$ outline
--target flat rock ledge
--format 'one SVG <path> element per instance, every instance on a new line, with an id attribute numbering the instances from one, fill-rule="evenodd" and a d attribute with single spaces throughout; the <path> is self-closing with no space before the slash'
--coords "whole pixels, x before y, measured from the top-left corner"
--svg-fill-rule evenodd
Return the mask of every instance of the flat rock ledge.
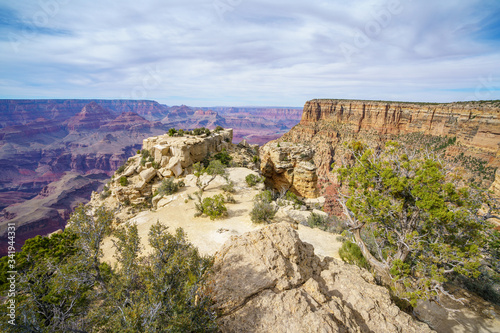
<path id="1" fill-rule="evenodd" d="M 385 288 L 376 285 L 372 276 L 368 271 L 328 258 L 322 260 L 314 254 L 313 246 L 300 240 L 297 232 L 287 223 L 278 223 L 230 239 L 216 255 L 213 272 L 210 278 L 216 308 L 221 315 L 218 322 L 222 332 L 355 332 L 386 333 L 396 332 L 415 333 L 433 332 L 426 324 L 416 321 L 409 315 L 401 311 L 391 300 L 388 292 Z"/>

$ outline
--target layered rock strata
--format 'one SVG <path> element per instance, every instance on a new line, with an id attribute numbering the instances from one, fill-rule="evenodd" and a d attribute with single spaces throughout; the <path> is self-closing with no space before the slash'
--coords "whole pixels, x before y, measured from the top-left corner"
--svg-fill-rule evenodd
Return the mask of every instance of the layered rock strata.
<path id="1" fill-rule="evenodd" d="M 434 104 L 337 100 L 312 100 L 305 104 L 301 122 L 278 140 L 291 142 L 312 144 L 315 149 L 314 159 L 319 177 L 323 180 L 336 181 L 334 175 L 330 172 L 332 163 L 338 163 L 344 157 L 345 151 L 341 148 L 344 141 L 359 140 L 369 143 L 375 147 L 390 139 L 398 139 L 414 135 L 418 145 L 419 136 L 447 137 L 456 141 L 444 150 L 447 156 L 451 159 L 461 155 L 485 163 L 485 166 L 493 169 L 500 166 L 499 152 L 500 144 L 500 105 L 492 103 L 468 103 Z M 482 183 L 487 187 L 494 180 L 490 177 Z"/>
<path id="2" fill-rule="evenodd" d="M 418 322 L 402 311 L 391 301 L 388 291 L 384 288 L 376 285 L 372 276 L 368 271 L 327 258 L 322 260 L 315 255 L 312 245 L 305 243 L 300 240 L 296 231 L 288 223 L 279 223 L 230 239 L 216 255 L 211 280 L 211 289 L 216 308 L 220 315 L 218 322 L 222 332 L 371 332 L 376 333 L 407 332 L 424 333 L 433 331 L 425 324 Z"/>

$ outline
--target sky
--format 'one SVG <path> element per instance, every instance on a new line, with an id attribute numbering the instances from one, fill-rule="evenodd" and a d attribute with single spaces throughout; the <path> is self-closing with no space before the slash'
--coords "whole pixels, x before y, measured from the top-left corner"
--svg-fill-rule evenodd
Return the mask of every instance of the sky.
<path id="1" fill-rule="evenodd" d="M 215 106 L 303 106 L 308 99 L 321 98 L 434 102 L 500 99 L 500 0 L 494 0 L 271 0 L 120 0 L 16 0 L 0 0 L 0 98 L 33 99 L 39 98 L 78 99 L 149 99 L 168 105 Z"/>

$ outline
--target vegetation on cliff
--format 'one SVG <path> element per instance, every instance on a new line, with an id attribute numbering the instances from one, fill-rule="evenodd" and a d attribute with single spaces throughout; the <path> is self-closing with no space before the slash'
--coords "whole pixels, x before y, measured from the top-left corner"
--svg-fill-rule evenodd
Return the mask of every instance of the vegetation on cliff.
<path id="1" fill-rule="evenodd" d="M 2 332 L 147 332 L 159 331 L 180 332 L 216 332 L 215 313 L 210 310 L 211 300 L 201 292 L 207 270 L 211 267 L 212 258 L 199 255 L 198 250 L 188 243 L 182 229 L 177 229 L 175 234 L 170 234 L 165 226 L 159 223 L 152 226 L 149 233 L 149 240 L 152 250 L 150 254 L 142 257 L 137 225 L 128 225 L 112 230 L 113 213 L 102 207 L 94 208 L 80 206 L 71 217 L 70 226 L 62 233 L 47 237 L 37 237 L 28 241 L 16 257 L 18 264 L 18 279 L 16 303 L 16 326 L 8 325 L 5 320 L 0 323 Z M 117 263 L 114 267 L 101 263 L 103 238 L 113 234 Z M 1 289 L 8 287 L 5 282 Z M 4 314 L 6 305 L 2 305 Z"/>
<path id="2" fill-rule="evenodd" d="M 340 179 L 345 189 L 342 204 L 346 213 L 349 229 L 367 262 L 385 281 L 390 283 L 397 296 L 408 301 L 414 306 L 418 299 L 431 299 L 439 302 L 439 293 L 446 293 L 443 286 L 451 277 L 459 275 L 476 279 L 481 274 L 480 267 L 485 261 L 498 262 L 498 249 L 493 250 L 495 235 L 492 228 L 487 221 L 498 208 L 489 197 L 487 192 L 463 183 L 459 174 L 450 169 L 432 153 L 415 150 L 410 152 L 395 142 L 388 142 L 382 151 L 373 151 L 357 141 L 349 145 L 353 160 L 338 170 Z"/>

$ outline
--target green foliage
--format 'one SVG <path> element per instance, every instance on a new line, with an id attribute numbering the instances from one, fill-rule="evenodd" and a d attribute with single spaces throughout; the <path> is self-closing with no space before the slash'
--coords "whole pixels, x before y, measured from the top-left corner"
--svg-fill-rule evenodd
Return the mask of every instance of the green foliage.
<path id="1" fill-rule="evenodd" d="M 168 131 L 168 135 L 171 137 L 175 135 L 177 132 L 178 131 L 174 128 L 170 128 Z"/>
<path id="2" fill-rule="evenodd" d="M 119 174 L 123 173 L 124 169 L 125 171 L 126 165 L 125 164 L 121 165 L 117 170 L 116 173 Z"/>
<path id="3" fill-rule="evenodd" d="M 141 154 L 143 159 L 147 159 L 147 158 L 151 157 L 151 155 L 149 151 L 150 150 L 143 149 L 142 151 L 141 149 Z"/>
<path id="4" fill-rule="evenodd" d="M 111 195 L 111 192 L 107 186 L 104 186 L 102 191 L 100 195 L 100 199 L 103 200 L 107 198 Z"/>
<path id="5" fill-rule="evenodd" d="M 178 191 L 179 187 L 179 184 L 175 182 L 173 178 L 169 178 L 167 179 L 163 179 L 158 189 L 158 195 L 164 196 L 165 195 L 170 195 Z"/>
<path id="6" fill-rule="evenodd" d="M 287 191 L 285 197 L 286 200 L 294 202 L 293 203 L 294 207 L 298 208 L 299 207 L 305 205 L 304 201 L 300 200 L 295 193 L 291 191 Z"/>
<path id="7" fill-rule="evenodd" d="M 221 189 L 225 192 L 230 193 L 235 193 L 236 191 L 234 187 L 234 182 L 230 181 L 226 184 L 222 185 Z"/>
<path id="8" fill-rule="evenodd" d="M 348 197 L 344 207 L 349 210 L 349 225 L 358 244 L 364 243 L 366 248 L 369 241 L 361 231 L 369 230 L 373 238 L 372 252 L 363 251 L 364 256 L 378 274 L 390 277 L 397 296 L 413 304 L 419 299 L 438 297 L 438 291 L 451 275 L 456 274 L 476 278 L 480 273 L 479 269 L 487 244 L 489 225 L 478 213 L 481 206 L 490 204 L 484 191 L 462 185 L 456 182 L 457 177 L 446 169 L 446 166 L 430 154 L 420 156 L 407 153 L 400 145 L 394 142 L 388 142 L 384 151 L 377 152 L 359 144 L 351 144 L 351 151 L 355 158 L 355 165 L 348 165 L 339 169 L 339 178 L 346 188 L 344 195 Z"/>
<path id="9" fill-rule="evenodd" d="M 216 160 L 212 160 L 205 169 L 202 164 L 198 162 L 193 165 L 194 173 L 196 179 L 196 184 L 198 188 L 203 192 L 207 186 L 219 175 L 227 179 L 227 175 L 225 165 L 220 162 L 222 161 Z M 203 183 L 201 177 L 205 174 L 212 176 Z"/>
<path id="10" fill-rule="evenodd" d="M 225 200 L 223 194 L 219 194 L 212 197 L 208 197 L 203 199 L 201 203 L 201 212 L 206 215 L 212 220 L 226 216 L 227 216 L 227 209 L 225 205 Z"/>
<path id="11" fill-rule="evenodd" d="M 270 223 L 274 217 L 276 213 L 277 209 L 271 204 L 272 200 L 272 193 L 267 190 L 255 196 L 254 199 L 253 207 L 250 213 L 251 221 L 254 223 Z"/>
<path id="12" fill-rule="evenodd" d="M 214 157 L 215 159 L 220 161 L 223 164 L 227 166 L 229 166 L 230 163 L 233 158 L 228 154 L 225 148 L 222 151 L 222 152 L 215 154 Z"/>
<path id="13" fill-rule="evenodd" d="M 350 241 L 344 242 L 339 250 L 339 255 L 342 260 L 347 263 L 358 266 L 362 268 L 369 269 L 370 266 L 368 262 L 364 257 L 358 245 Z"/>
<path id="14" fill-rule="evenodd" d="M 256 155 L 254 155 L 252 159 L 253 163 L 258 163 L 259 159 L 260 158 Z"/>
<path id="15" fill-rule="evenodd" d="M 223 130 L 224 130 L 224 128 L 218 125 L 214 130 L 215 133 L 217 133 Z"/>
<path id="16" fill-rule="evenodd" d="M 261 182 L 261 178 L 253 174 L 248 174 L 245 178 L 245 180 L 248 186 L 252 187 L 256 185 L 257 183 Z"/>
<path id="17" fill-rule="evenodd" d="M 272 202 L 274 198 L 273 194 L 270 190 L 266 190 L 258 194 L 254 197 L 254 201 L 261 201 L 265 202 L 270 203 Z"/>
<path id="18" fill-rule="evenodd" d="M 128 185 L 128 180 L 126 176 L 121 176 L 119 179 L 119 181 L 120 185 L 124 187 Z"/>
<path id="19" fill-rule="evenodd" d="M 192 130 L 192 133 L 195 135 L 201 135 L 206 134 L 207 136 L 210 135 L 210 130 L 204 127 L 200 127 L 202 128 L 196 128 Z"/>
<path id="20" fill-rule="evenodd" d="M 149 241 L 152 251 L 146 256 L 140 257 L 142 250 L 136 224 L 121 226 L 113 232 L 117 264 L 114 268 L 99 262 L 103 237 L 110 234 L 113 214 L 102 207 L 92 209 L 80 206 L 72 216 L 70 226 L 63 233 L 45 237 L 38 236 L 26 242 L 22 250 L 16 254 L 18 278 L 16 301 L 16 326 L 8 325 L 5 320 L 0 323 L 0 331 L 5 332 L 208 332 L 217 332 L 216 315 L 211 308 L 212 302 L 204 290 L 206 274 L 212 264 L 212 258 L 200 256 L 196 248 L 187 242 L 182 229 L 177 229 L 175 234 L 168 233 L 166 227 L 157 222 L 149 231 Z M 6 261 L 2 257 L 0 267 L 4 268 Z M 1 311 L 6 311 L 6 304 L 1 304 Z"/>
<path id="21" fill-rule="evenodd" d="M 327 217 L 324 216 L 313 212 L 313 213 L 310 214 L 307 220 L 307 224 L 312 228 L 318 228 L 322 229 L 327 227 L 328 225 Z"/>

